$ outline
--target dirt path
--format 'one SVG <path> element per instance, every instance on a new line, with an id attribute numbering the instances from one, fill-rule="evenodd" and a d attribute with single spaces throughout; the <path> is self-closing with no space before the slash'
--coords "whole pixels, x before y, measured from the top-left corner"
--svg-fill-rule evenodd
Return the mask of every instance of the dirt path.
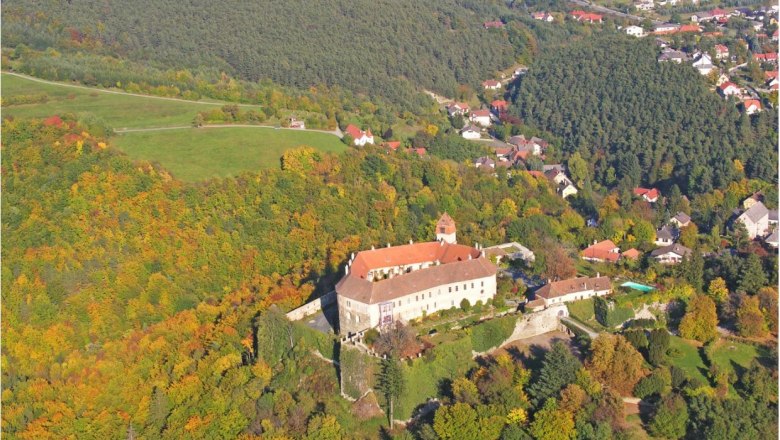
<path id="1" fill-rule="evenodd" d="M 287 130 L 302 131 L 317 132 L 334 135 L 342 139 L 343 135 L 340 129 L 333 130 L 331 131 L 327 130 L 309 129 L 289 128 L 261 125 L 239 124 L 219 124 L 217 125 L 204 125 L 199 128 L 259 128 L 270 129 Z M 171 126 L 167 127 L 140 128 L 128 129 L 114 129 L 114 132 L 118 134 L 137 132 L 146 132 L 183 129 L 192 129 L 195 127 L 189 126 Z"/>
<path id="2" fill-rule="evenodd" d="M 7 71 L 1 73 L 22 78 L 36 82 L 46 84 L 59 86 L 86 90 L 112 94 L 131 96 L 155 99 L 181 102 L 204 105 L 216 106 L 234 104 L 240 107 L 256 108 L 260 108 L 260 105 L 247 104 L 224 102 L 211 102 L 187 100 L 182 98 L 162 97 L 151 95 L 133 93 L 114 90 L 110 90 L 99 88 L 46 80 L 19 73 Z"/>

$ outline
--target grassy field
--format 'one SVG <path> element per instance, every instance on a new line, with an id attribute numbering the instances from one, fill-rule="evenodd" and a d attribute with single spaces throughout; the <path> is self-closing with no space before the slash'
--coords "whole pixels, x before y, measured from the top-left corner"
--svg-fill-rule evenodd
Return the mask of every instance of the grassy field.
<path id="1" fill-rule="evenodd" d="M 675 357 L 668 356 L 670 364 L 682 369 L 692 378 L 698 378 L 703 384 L 708 384 L 709 380 L 705 377 L 704 373 L 708 370 L 696 346 L 685 340 L 676 336 L 671 336 L 670 349 L 679 349 L 680 355 Z"/>
<path id="2" fill-rule="evenodd" d="M 324 133 L 304 131 L 282 130 L 259 127 L 228 127 L 224 128 L 193 128 L 146 132 L 133 132 L 121 134 L 115 138 L 113 144 L 133 159 L 157 162 L 172 173 L 178 179 L 191 182 L 216 177 L 225 177 L 234 176 L 242 172 L 277 167 L 283 151 L 296 146 L 307 145 L 322 151 L 339 152 L 347 148 L 336 136 Z"/>
<path id="3" fill-rule="evenodd" d="M 735 364 L 745 368 L 748 368 L 753 360 L 764 355 L 764 351 L 760 348 L 747 344 L 725 340 L 720 340 L 712 353 L 712 363 L 726 369 L 733 369 Z"/>
<path id="4" fill-rule="evenodd" d="M 206 104 L 168 100 L 152 97 L 132 96 L 105 92 L 98 89 L 90 90 L 36 82 L 28 79 L 2 73 L 3 116 L 28 117 L 40 118 L 65 113 L 90 113 L 96 115 L 114 129 L 160 127 L 182 125 L 190 125 L 196 113 L 223 105 L 222 103 Z M 5 105 L 8 100 L 23 95 L 40 95 L 45 94 L 48 99 L 45 103 L 15 105 Z"/>

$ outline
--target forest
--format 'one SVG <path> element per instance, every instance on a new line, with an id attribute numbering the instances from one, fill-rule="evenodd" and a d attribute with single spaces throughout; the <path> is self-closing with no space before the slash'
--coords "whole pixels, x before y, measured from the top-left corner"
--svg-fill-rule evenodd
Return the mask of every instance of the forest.
<path id="1" fill-rule="evenodd" d="M 201 1 L 187 3 L 159 0 L 144 1 L 129 9 L 123 2 L 41 2 L 24 0 L 5 6 L 12 10 L 19 10 L 21 16 L 45 13 L 58 23 L 47 35 L 35 33 L 37 39 L 27 38 L 30 34 L 21 21 L 9 23 L 3 34 L 4 39 L 32 41 L 53 47 L 52 40 L 65 33 L 81 41 L 96 40 L 102 47 L 101 51 L 114 51 L 130 59 L 148 61 L 159 66 L 186 68 L 209 66 L 247 80 L 269 79 L 277 83 L 305 89 L 314 84 L 336 85 L 364 93 L 391 96 L 397 87 L 396 78 L 415 86 L 452 93 L 461 82 L 475 86 L 498 70 L 514 63 L 515 52 L 504 31 L 483 30 L 482 22 L 500 19 L 499 13 L 507 10 L 491 3 L 458 2 L 453 0 L 420 3 L 411 1 L 331 1 L 318 4 L 316 8 L 305 2 L 272 1 L 258 4 L 235 1 L 213 3 Z"/>
<path id="2" fill-rule="evenodd" d="M 559 50 L 540 55 L 530 71 L 511 92 L 513 104 L 510 111 L 526 123 L 551 132 L 563 139 L 564 152 L 570 154 L 577 152 L 588 164 L 587 180 L 597 184 L 627 190 L 640 185 L 658 186 L 664 192 L 676 184 L 685 195 L 700 194 L 727 187 L 729 183 L 738 179 L 743 170 L 748 177 L 777 183 L 777 111 L 768 110 L 752 117 L 739 113 L 734 104 L 709 91 L 705 81 L 691 66 L 656 62 L 657 50 L 652 40 L 637 40 L 615 35 L 600 35 L 585 41 L 580 41 Z"/>

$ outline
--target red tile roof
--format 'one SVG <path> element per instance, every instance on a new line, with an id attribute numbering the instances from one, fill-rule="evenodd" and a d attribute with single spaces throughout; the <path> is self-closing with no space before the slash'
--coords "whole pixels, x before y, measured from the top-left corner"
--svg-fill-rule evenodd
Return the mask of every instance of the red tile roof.
<path id="1" fill-rule="evenodd" d="M 549 283 L 542 287 L 536 292 L 536 296 L 546 299 L 550 299 L 574 293 L 591 290 L 598 291 L 611 290 L 611 282 L 610 277 L 577 278 Z"/>
<path id="2" fill-rule="evenodd" d="M 451 234 L 456 232 L 456 228 L 454 220 L 445 212 L 438 221 L 436 225 L 436 233 Z"/>
<path id="3" fill-rule="evenodd" d="M 639 187 L 634 189 L 633 193 L 637 196 L 643 197 L 650 200 L 657 199 L 660 194 L 658 190 L 654 188 L 650 189 L 644 188 Z"/>
<path id="4" fill-rule="evenodd" d="M 491 107 L 495 109 L 500 109 L 505 110 L 508 106 L 508 105 L 507 101 L 503 100 L 495 100 L 491 102 Z"/>
<path id="5" fill-rule="evenodd" d="M 486 109 L 478 109 L 480 110 L 475 110 L 471 112 L 471 116 L 472 118 L 481 117 L 490 117 L 490 111 Z"/>
<path id="6" fill-rule="evenodd" d="M 744 108 L 747 109 L 752 106 L 754 106 L 758 109 L 760 110 L 762 108 L 761 103 L 759 100 L 755 99 L 747 99 L 743 101 Z"/>
<path id="7" fill-rule="evenodd" d="M 401 143 L 400 141 L 389 141 L 384 143 L 384 146 L 393 150 L 394 151 L 398 149 L 400 147 Z"/>
<path id="8" fill-rule="evenodd" d="M 635 260 L 640 256 L 640 252 L 636 249 L 635 248 L 631 248 L 631 249 L 625 251 L 620 255 L 623 257 Z"/>
<path id="9" fill-rule="evenodd" d="M 531 171 L 526 171 L 532 176 L 538 178 L 545 178 L 544 172 L 533 170 Z"/>
<path id="10" fill-rule="evenodd" d="M 610 240 L 606 240 L 594 244 L 583 250 L 581 254 L 583 258 L 589 258 L 612 262 L 616 261 L 620 258 L 620 254 L 617 251 L 617 246 Z"/>
<path id="11" fill-rule="evenodd" d="M 729 50 L 727 46 L 720 44 L 715 45 L 715 47 L 716 53 L 728 53 Z"/>
<path id="12" fill-rule="evenodd" d="M 688 24 L 690 25 L 682 25 L 677 31 L 678 33 L 691 32 L 701 32 L 702 30 L 700 26 L 696 25 Z"/>
<path id="13" fill-rule="evenodd" d="M 770 53 L 766 53 L 754 54 L 753 57 L 758 60 L 767 61 L 776 61 L 778 56 L 778 54 L 774 52 L 768 52 Z"/>
<path id="14" fill-rule="evenodd" d="M 362 138 L 365 133 L 356 126 L 352 124 L 350 124 L 346 127 L 345 132 L 348 134 L 354 139 L 357 139 Z"/>

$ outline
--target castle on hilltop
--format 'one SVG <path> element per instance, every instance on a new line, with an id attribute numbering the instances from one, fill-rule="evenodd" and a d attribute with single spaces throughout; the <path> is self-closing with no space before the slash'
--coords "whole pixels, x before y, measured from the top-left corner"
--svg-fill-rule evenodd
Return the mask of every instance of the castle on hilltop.
<path id="1" fill-rule="evenodd" d="M 362 251 L 352 255 L 345 269 L 345 276 L 336 284 L 336 290 L 339 318 L 339 332 L 346 335 L 359 333 L 368 329 L 389 325 L 398 320 L 406 321 L 453 307 L 458 307 L 465 298 L 472 306 L 479 301 L 485 303 L 494 297 L 496 292 L 496 266 L 487 258 L 480 246 L 474 247 L 456 244 L 456 222 L 445 212 L 437 223 L 435 232 L 437 241 L 409 244 Z"/>

